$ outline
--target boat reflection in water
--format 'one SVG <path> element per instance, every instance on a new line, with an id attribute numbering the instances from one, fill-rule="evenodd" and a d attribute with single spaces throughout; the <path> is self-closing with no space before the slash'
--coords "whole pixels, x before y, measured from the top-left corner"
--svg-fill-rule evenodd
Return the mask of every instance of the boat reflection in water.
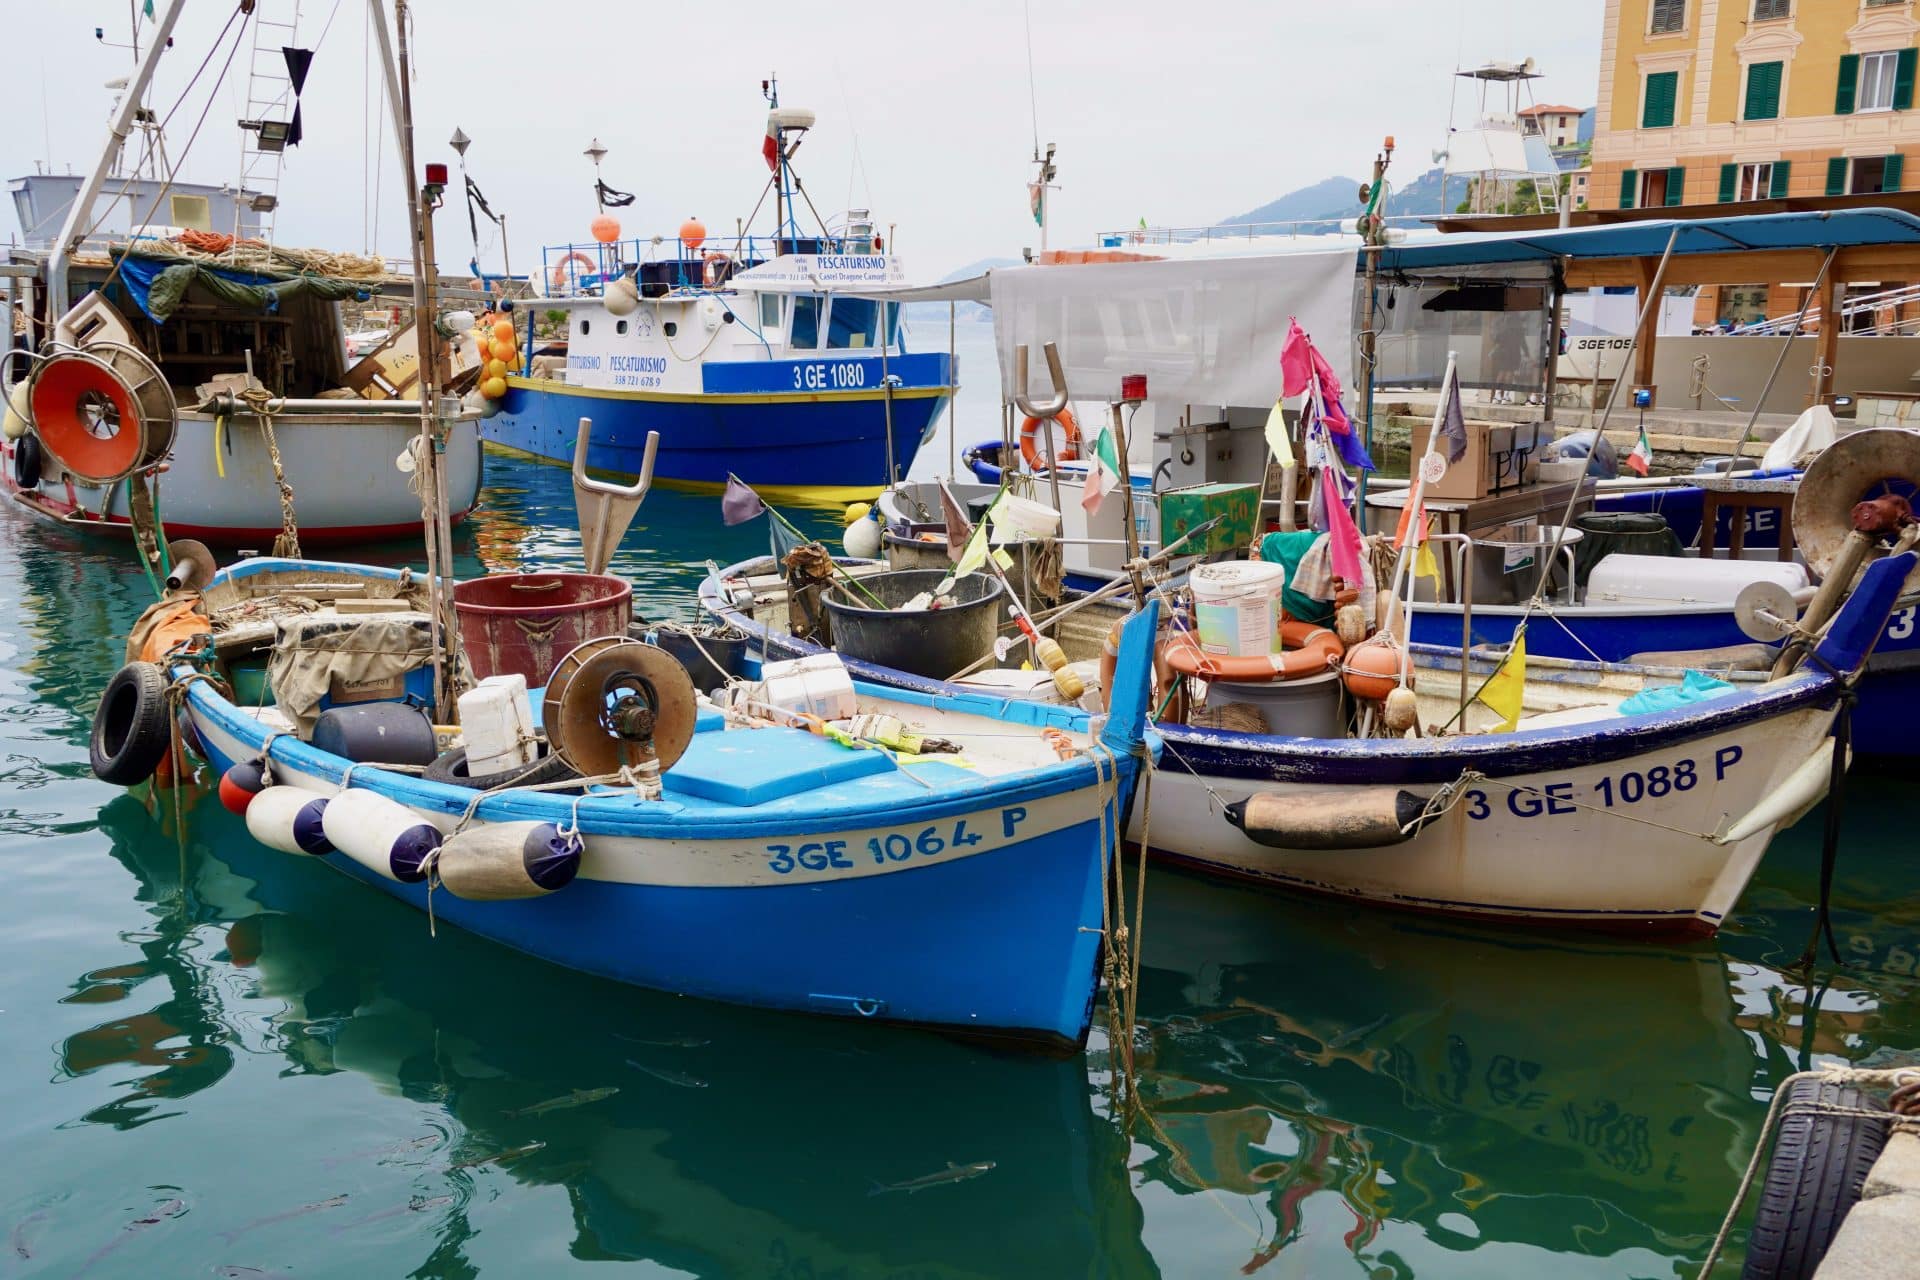
<path id="1" fill-rule="evenodd" d="M 319 1260 L 366 1211 L 394 1204 L 401 1212 L 340 1240 L 412 1226 L 425 1274 L 473 1274 L 474 1213 L 501 1187 L 515 1237 L 545 1252 L 487 1256 L 507 1272 L 542 1271 L 562 1247 L 576 1261 L 645 1259 L 701 1276 L 1003 1276 L 1010 1258 L 1032 1275 L 1151 1275 L 1118 1131 L 1094 1114 L 1085 1063 L 1002 1053 L 929 1034 L 737 1010 L 584 978 L 444 928 L 432 939 L 421 916 L 312 863 L 262 848 L 208 795 L 193 803 L 185 854 L 131 794 L 107 806 L 113 856 L 138 879 L 141 899 L 165 904 L 156 936 L 198 938 L 197 945 L 139 944 L 142 966 L 170 992 L 152 1012 L 71 1040 L 60 1050 L 66 1071 L 91 1071 L 111 1061 L 141 1066 L 134 1099 L 179 1099 L 219 1082 L 223 1066 L 169 1061 L 161 1043 L 218 1041 L 284 1057 L 283 1076 L 351 1073 L 419 1106 L 413 1128 L 342 1126 L 294 1159 L 327 1170 L 280 1177 L 264 1193 L 296 1206 L 376 1176 L 407 1178 L 390 1189 L 247 1232 L 282 1265 Z M 202 1190 L 196 1231 L 244 1231 L 257 1194 Z M 880 1186 L 981 1160 L 994 1162 L 987 1174 L 914 1194 L 872 1194 Z M 409 1240 L 382 1239 L 381 1272 L 404 1274 Z"/>
<path id="2" fill-rule="evenodd" d="M 1700 1257 L 1750 1154 L 1775 1071 L 1739 1023 L 1728 966 L 1715 948 L 1549 944 L 1537 939 L 1329 906 L 1276 913 L 1272 896 L 1164 873 L 1151 881 L 1143 967 L 1143 1094 L 1153 1118 L 1140 1135 L 1159 1150 L 1146 1174 L 1176 1194 L 1212 1193 L 1246 1234 L 1219 1233 L 1218 1262 L 1253 1271 L 1284 1254 L 1283 1274 L 1350 1274 L 1356 1259 L 1378 1276 L 1469 1274 L 1672 1274 L 1674 1259 Z"/>

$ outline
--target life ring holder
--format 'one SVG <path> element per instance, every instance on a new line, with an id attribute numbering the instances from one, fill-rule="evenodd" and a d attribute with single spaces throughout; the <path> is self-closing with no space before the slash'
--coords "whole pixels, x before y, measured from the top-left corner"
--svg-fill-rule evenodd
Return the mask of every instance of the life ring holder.
<path id="1" fill-rule="evenodd" d="M 1050 420 L 1036 416 L 1027 416 L 1022 423 L 1019 438 L 1020 451 L 1030 470 L 1037 472 L 1046 469 L 1048 462 L 1038 436 L 1043 423 Z M 1055 452 L 1054 463 L 1078 460 L 1081 435 L 1071 408 L 1063 408 L 1051 420 L 1058 422 L 1065 432 L 1065 446 Z"/>
<path id="2" fill-rule="evenodd" d="M 1346 650 L 1335 631 L 1287 618 L 1280 623 L 1283 652 L 1262 655 L 1232 656 L 1205 653 L 1191 632 L 1176 633 L 1160 644 L 1156 655 L 1174 671 L 1184 676 L 1238 683 L 1278 682 L 1308 678 L 1336 670 Z"/>
<path id="3" fill-rule="evenodd" d="M 96 342 L 81 349 L 58 344 L 36 361 L 28 379 L 29 422 L 45 449 L 65 471 L 82 480 L 98 484 L 111 483 L 153 468 L 171 452 L 178 423 L 178 406 L 163 373 L 142 351 L 120 342 Z"/>

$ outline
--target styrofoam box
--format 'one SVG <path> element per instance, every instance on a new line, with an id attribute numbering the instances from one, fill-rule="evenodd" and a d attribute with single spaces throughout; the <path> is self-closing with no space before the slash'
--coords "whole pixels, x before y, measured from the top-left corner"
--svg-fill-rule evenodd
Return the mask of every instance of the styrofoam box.
<path id="1" fill-rule="evenodd" d="M 527 682 L 524 674 L 490 676 L 458 698 L 458 710 L 467 748 L 469 774 L 476 777 L 531 765 L 537 754 Z"/>
<path id="2" fill-rule="evenodd" d="M 1587 588 L 1587 603 L 1652 604 L 1688 603 L 1732 607 L 1741 589 L 1756 581 L 1771 581 L 1795 593 L 1810 587 L 1805 567 L 1791 562 L 1678 558 L 1614 553 L 1603 557 L 1594 567 Z"/>
<path id="3" fill-rule="evenodd" d="M 763 665 L 759 700 L 771 708 L 791 714 L 810 714 L 829 721 L 848 718 L 857 713 L 856 697 L 851 676 L 836 654 L 815 654 L 806 657 Z"/>

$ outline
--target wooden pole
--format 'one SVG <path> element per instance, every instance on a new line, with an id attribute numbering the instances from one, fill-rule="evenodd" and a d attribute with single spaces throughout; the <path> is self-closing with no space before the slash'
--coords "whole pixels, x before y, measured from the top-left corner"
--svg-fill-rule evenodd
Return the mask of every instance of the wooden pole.
<path id="1" fill-rule="evenodd" d="M 1635 260 L 1636 286 L 1642 300 L 1642 314 L 1636 330 L 1632 369 L 1633 387 L 1653 387 L 1656 345 L 1662 309 L 1657 294 L 1660 288 L 1662 260 L 1641 257 Z"/>

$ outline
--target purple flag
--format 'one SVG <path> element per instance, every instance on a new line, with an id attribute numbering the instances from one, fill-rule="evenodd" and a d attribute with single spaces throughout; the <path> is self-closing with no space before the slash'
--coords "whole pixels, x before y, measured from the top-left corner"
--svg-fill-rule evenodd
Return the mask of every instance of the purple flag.
<path id="1" fill-rule="evenodd" d="M 1450 383 L 1444 410 L 1439 428 L 1439 434 L 1445 441 L 1445 455 L 1449 464 L 1456 463 L 1465 455 L 1468 445 L 1468 439 L 1457 378 Z"/>
<path id="2" fill-rule="evenodd" d="M 725 490 L 721 498 L 721 511 L 723 522 L 729 526 L 739 525 L 765 513 L 766 507 L 756 492 L 737 477 L 729 474 Z"/>

